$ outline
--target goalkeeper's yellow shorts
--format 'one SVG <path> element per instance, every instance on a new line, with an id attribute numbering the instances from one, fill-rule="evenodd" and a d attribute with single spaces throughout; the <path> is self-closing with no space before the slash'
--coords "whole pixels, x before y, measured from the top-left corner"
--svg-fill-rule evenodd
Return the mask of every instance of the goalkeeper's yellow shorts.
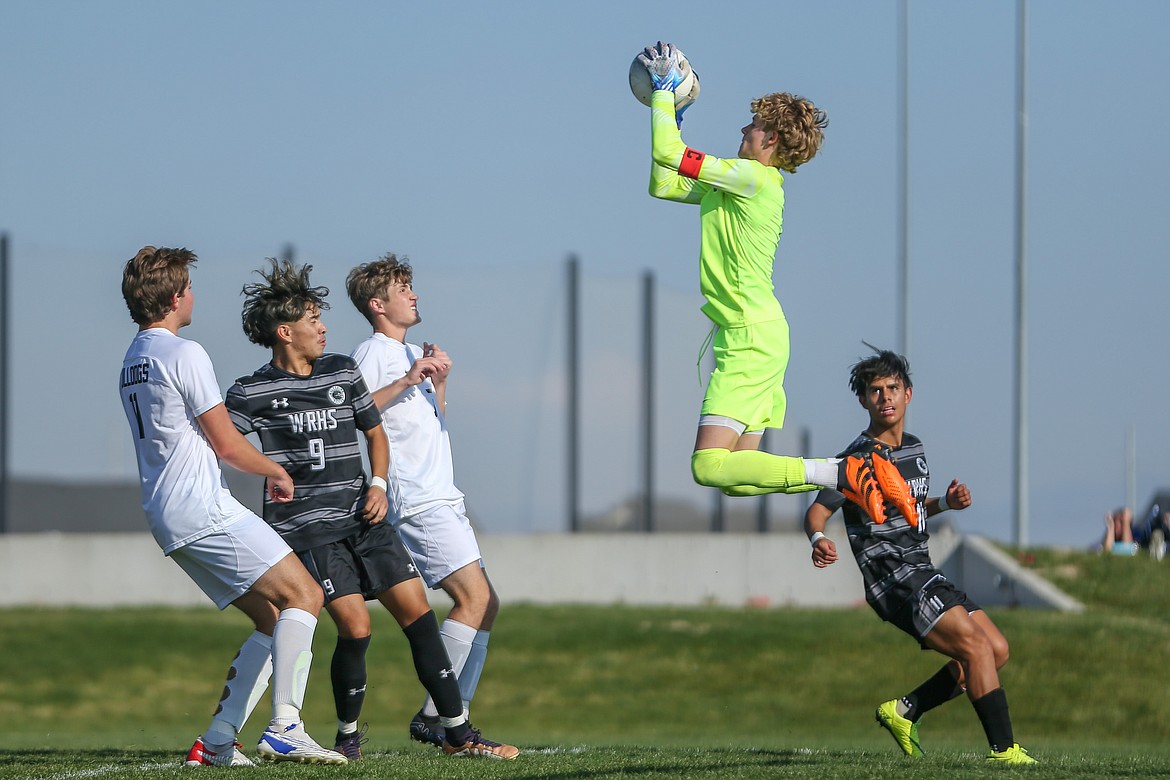
<path id="1" fill-rule="evenodd" d="M 746 424 L 746 432 L 759 432 L 766 428 L 782 428 L 787 403 L 783 382 L 790 354 L 788 325 L 785 318 L 736 328 L 718 328 L 712 343 L 716 366 L 709 380 L 702 407 L 702 414 L 725 416 Z"/>

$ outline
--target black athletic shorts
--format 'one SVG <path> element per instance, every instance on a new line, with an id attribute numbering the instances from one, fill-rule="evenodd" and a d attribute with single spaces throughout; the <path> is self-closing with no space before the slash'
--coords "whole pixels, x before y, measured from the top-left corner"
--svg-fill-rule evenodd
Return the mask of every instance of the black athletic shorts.
<path id="1" fill-rule="evenodd" d="M 342 596 L 360 594 L 367 600 L 373 600 L 381 593 L 397 584 L 419 576 L 413 561 L 390 522 L 383 521 L 365 527 L 357 533 L 341 540 L 298 552 L 299 558 L 324 591 L 326 603 Z"/>
<path id="2" fill-rule="evenodd" d="M 873 605 L 881 618 L 897 627 L 918 640 L 921 647 L 926 648 L 924 640 L 927 635 L 946 611 L 957 606 L 963 607 L 969 614 L 982 609 L 945 577 L 939 574 L 926 581 L 908 597 L 887 613 Z"/>

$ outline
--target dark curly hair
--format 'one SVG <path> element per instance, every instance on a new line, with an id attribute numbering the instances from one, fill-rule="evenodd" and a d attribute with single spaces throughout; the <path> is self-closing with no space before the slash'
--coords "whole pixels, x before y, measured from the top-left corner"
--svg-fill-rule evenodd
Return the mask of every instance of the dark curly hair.
<path id="1" fill-rule="evenodd" d="M 263 283 L 246 284 L 241 291 L 246 298 L 242 315 L 243 330 L 250 341 L 261 346 L 272 347 L 276 344 L 275 331 L 282 324 L 299 321 L 310 309 L 326 310 L 330 307 L 325 299 L 330 291 L 324 286 L 312 287 L 308 277 L 312 269 L 311 264 L 298 267 L 290 261 L 267 258 L 270 268 L 256 271 L 263 279 Z"/>
<path id="2" fill-rule="evenodd" d="M 908 359 L 890 350 L 881 350 L 866 342 L 862 342 L 876 354 L 862 360 L 852 366 L 850 374 L 850 387 L 859 399 L 864 399 L 871 383 L 875 380 L 883 377 L 896 376 L 901 380 L 906 389 L 913 387 L 910 375 L 910 365 Z"/>

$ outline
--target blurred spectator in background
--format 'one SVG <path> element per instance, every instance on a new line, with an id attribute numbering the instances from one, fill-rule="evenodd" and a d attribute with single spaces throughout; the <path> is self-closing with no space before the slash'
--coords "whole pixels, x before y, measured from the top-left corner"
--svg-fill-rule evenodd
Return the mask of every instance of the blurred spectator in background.
<path id="1" fill-rule="evenodd" d="M 1155 503 L 1142 521 L 1133 526 L 1132 535 L 1135 545 L 1148 549 L 1150 555 L 1156 560 L 1162 560 L 1166 553 L 1167 529 L 1170 524 L 1170 512 L 1162 511 L 1159 504 Z"/>
<path id="2" fill-rule="evenodd" d="M 1102 552 L 1118 555 L 1131 556 L 1135 554 L 1138 548 L 1133 536 L 1133 518 L 1132 511 L 1127 507 L 1122 507 L 1106 514 L 1105 519 L 1106 528 L 1101 547 Z"/>

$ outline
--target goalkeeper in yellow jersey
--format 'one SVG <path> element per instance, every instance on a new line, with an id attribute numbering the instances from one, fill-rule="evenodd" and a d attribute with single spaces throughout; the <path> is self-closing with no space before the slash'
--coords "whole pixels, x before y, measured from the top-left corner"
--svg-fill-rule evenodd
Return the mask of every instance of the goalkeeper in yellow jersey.
<path id="1" fill-rule="evenodd" d="M 791 173 L 815 156 L 822 145 L 828 117 L 809 100 L 787 93 L 771 93 L 751 102 L 752 121 L 741 129 L 742 137 L 736 159 L 721 159 L 690 148 L 681 139 L 674 91 L 686 78 L 689 65 L 675 46 L 660 42 L 638 55 L 651 76 L 652 164 L 649 190 L 652 197 L 699 205 L 701 222 L 700 287 L 706 301 L 701 310 L 711 319 L 715 366 L 704 394 L 691 469 L 696 482 L 736 496 L 836 488 L 880 523 L 885 519 L 885 501 L 909 517 L 914 503 L 896 469 L 876 451 L 859 451 L 839 460 L 779 456 L 758 451 L 765 428 L 782 428 L 786 407 L 783 380 L 789 357 L 789 328 L 773 287 L 773 264 L 781 232 L 784 201 L 782 170 Z"/>

